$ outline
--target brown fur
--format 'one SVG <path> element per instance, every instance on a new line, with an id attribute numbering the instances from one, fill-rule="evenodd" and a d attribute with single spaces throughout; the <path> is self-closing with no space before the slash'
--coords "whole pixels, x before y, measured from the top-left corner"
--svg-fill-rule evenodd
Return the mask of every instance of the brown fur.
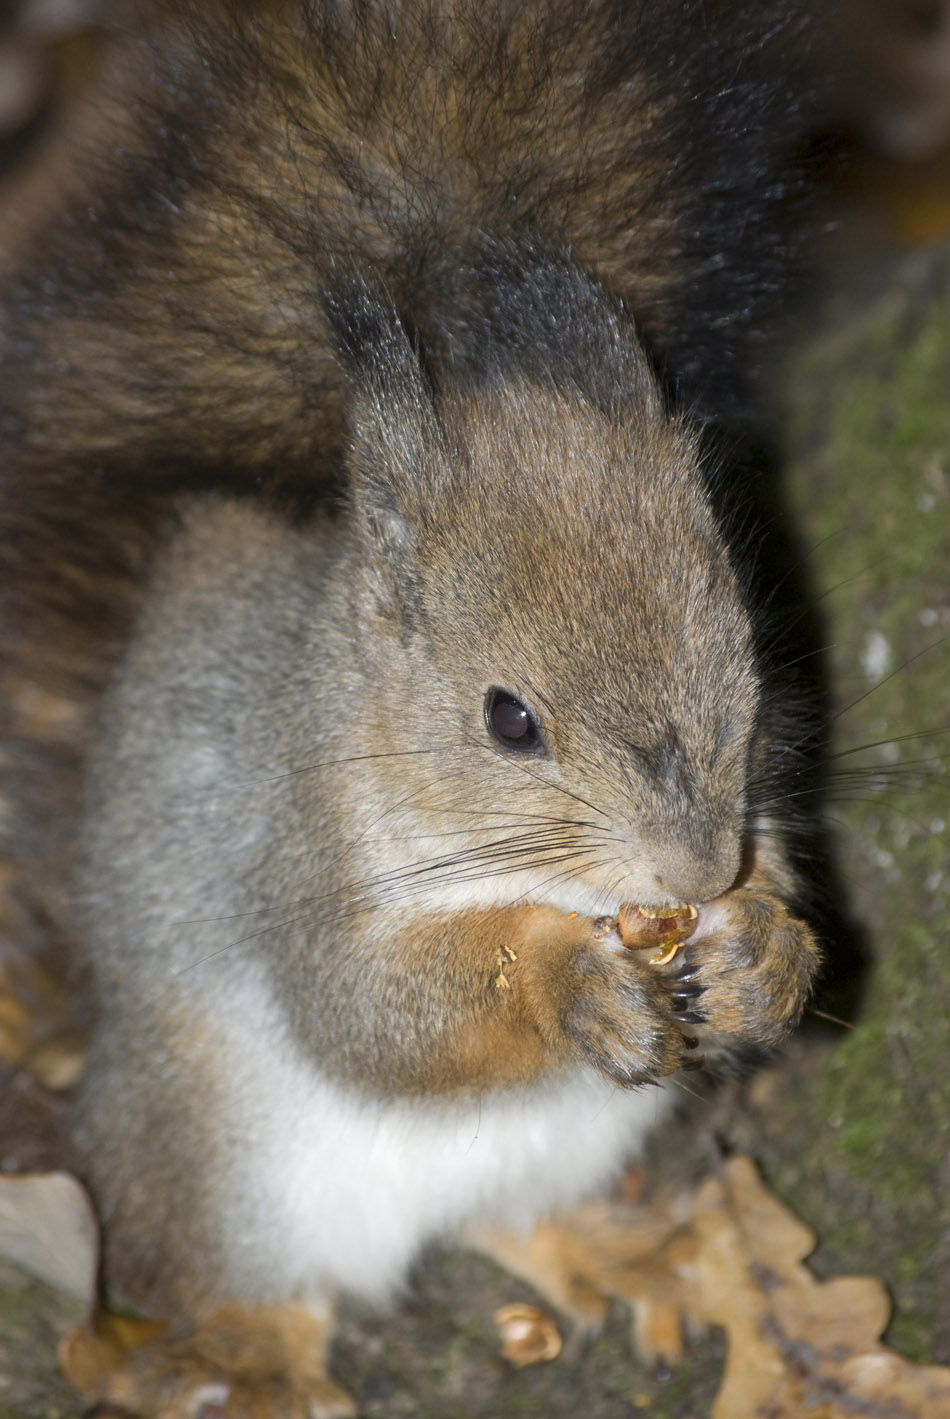
<path id="1" fill-rule="evenodd" d="M 50 239 L 38 272 L 60 263 L 59 290 L 51 305 L 28 267 L 19 300 L 28 326 L 8 333 L 33 345 L 29 385 L 6 391 L 27 458 L 68 457 L 71 462 L 154 459 L 204 465 L 234 458 L 244 467 L 326 455 L 328 407 L 339 400 L 340 383 L 322 312 L 321 285 L 334 261 L 373 271 L 415 320 L 445 318 L 455 265 L 477 233 L 548 242 L 572 255 L 635 309 L 642 335 L 661 355 L 684 344 L 682 317 L 695 324 L 694 350 L 675 360 L 679 383 L 700 363 L 702 311 L 686 316 L 692 299 L 723 300 L 705 285 L 724 215 L 711 209 L 702 235 L 691 228 L 720 176 L 718 141 L 755 143 L 759 161 L 781 162 L 799 128 L 759 112 L 755 136 L 693 131 L 681 119 L 681 95 L 717 60 L 748 98 L 793 103 L 774 83 L 777 55 L 791 71 L 799 17 L 793 12 L 735 66 L 735 41 L 725 57 L 717 51 L 747 20 L 706 5 L 648 21 L 613 4 L 456 5 L 425 0 L 410 6 L 323 7 L 171 4 L 146 70 L 133 54 L 117 87 L 133 93 L 138 125 Z M 734 367 L 749 316 L 737 300 L 715 354 Z M 784 194 L 779 188 L 759 212 L 738 186 L 718 196 L 742 206 L 751 228 L 771 219 Z M 726 277 L 760 308 L 768 298 L 768 281 L 751 265 Z M 667 72 L 673 40 L 680 69 Z"/>

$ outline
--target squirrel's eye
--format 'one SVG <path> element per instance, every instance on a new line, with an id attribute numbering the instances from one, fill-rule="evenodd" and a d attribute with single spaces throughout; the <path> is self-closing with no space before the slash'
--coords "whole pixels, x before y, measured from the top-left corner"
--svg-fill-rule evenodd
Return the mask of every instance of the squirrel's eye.
<path id="1" fill-rule="evenodd" d="M 506 691 L 493 687 L 488 693 L 485 702 L 485 716 L 488 727 L 493 737 L 505 750 L 536 754 L 547 750 L 546 741 L 535 713 L 523 701 Z"/>

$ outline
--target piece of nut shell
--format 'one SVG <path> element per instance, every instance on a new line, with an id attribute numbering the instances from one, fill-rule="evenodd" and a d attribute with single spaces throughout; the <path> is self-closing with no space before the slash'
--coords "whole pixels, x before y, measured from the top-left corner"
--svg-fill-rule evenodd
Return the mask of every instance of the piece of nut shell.
<path id="1" fill-rule="evenodd" d="M 627 949 L 668 948 L 687 940 L 694 932 L 698 923 L 698 909 L 693 905 L 681 904 L 669 909 L 657 909 L 645 908 L 632 904 L 623 904 L 620 909 L 618 925 L 623 944 Z"/>
<path id="2" fill-rule="evenodd" d="M 559 1354 L 562 1347 L 562 1338 L 553 1317 L 541 1308 L 529 1304 L 513 1303 L 497 1310 L 494 1315 L 495 1322 L 499 1329 L 502 1341 L 502 1356 L 517 1367 L 524 1367 L 553 1359 Z"/>

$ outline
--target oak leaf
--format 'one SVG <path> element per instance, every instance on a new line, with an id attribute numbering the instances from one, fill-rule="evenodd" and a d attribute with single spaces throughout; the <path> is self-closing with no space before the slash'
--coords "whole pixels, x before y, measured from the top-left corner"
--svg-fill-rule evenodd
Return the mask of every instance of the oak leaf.
<path id="1" fill-rule="evenodd" d="M 803 1263 L 815 1244 L 815 1236 L 766 1189 L 750 1160 L 738 1157 L 726 1163 L 723 1178 L 709 1180 L 697 1191 L 692 1216 L 698 1242 L 695 1260 L 698 1310 L 705 1321 L 724 1327 L 730 1344 L 725 1372 L 711 1419 L 874 1419 L 945 1419 L 950 1413 L 950 1369 L 914 1365 L 878 1342 L 891 1310 L 884 1286 L 873 1277 L 840 1277 L 822 1283 Z"/>

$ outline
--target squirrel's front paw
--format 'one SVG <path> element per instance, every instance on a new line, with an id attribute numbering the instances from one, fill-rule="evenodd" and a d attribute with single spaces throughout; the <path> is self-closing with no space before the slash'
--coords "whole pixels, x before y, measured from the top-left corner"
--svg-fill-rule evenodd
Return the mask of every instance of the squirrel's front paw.
<path id="1" fill-rule="evenodd" d="M 567 1052 L 585 1061 L 614 1082 L 629 1087 L 677 1072 L 689 1058 L 682 1032 L 671 1007 L 671 982 L 638 954 L 624 948 L 613 922 L 579 917 L 558 930 L 541 936 L 534 948 L 522 953 L 520 971 L 537 1025 L 559 1053 Z"/>
<path id="2" fill-rule="evenodd" d="M 809 926 L 792 915 L 778 896 L 739 888 L 702 907 L 699 926 L 674 964 L 664 971 L 671 988 L 676 1019 L 687 1028 L 705 1025 L 740 1042 L 765 1047 L 774 1046 L 789 1034 L 801 1017 L 819 962 L 819 950 Z"/>

